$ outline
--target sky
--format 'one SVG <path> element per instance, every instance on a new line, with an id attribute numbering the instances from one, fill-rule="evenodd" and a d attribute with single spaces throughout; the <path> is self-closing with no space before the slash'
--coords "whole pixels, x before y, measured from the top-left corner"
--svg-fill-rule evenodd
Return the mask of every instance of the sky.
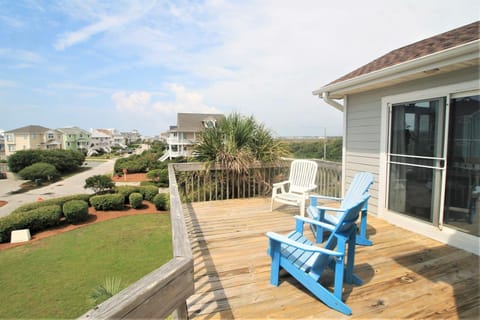
<path id="1" fill-rule="evenodd" d="M 0 0 L 0 129 L 10 130 L 29 125 L 39 125 L 53 129 L 74 126 L 88 130 L 92 128 L 115 128 L 121 132 L 136 129 L 143 135 L 155 137 L 177 123 L 177 114 L 186 112 L 230 114 L 234 112 L 253 117 L 278 136 L 333 136 L 342 134 L 342 113 L 312 95 L 312 91 L 395 49 L 480 19 L 480 2 L 476 0 L 365 0 L 361 1 L 281 0 L 208 0 L 204 1 L 106 0 L 38 0 Z"/>

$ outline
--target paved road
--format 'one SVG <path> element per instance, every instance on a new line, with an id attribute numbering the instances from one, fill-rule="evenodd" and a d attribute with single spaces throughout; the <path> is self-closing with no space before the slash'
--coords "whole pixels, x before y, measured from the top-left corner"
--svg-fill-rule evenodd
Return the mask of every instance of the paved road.
<path id="1" fill-rule="evenodd" d="M 8 215 L 16 208 L 23 204 L 37 201 L 39 197 L 43 199 L 57 198 L 62 196 L 83 193 L 92 193 L 91 189 L 84 189 L 85 180 L 89 177 L 94 175 L 112 173 L 115 160 L 113 159 L 90 168 L 91 169 L 75 175 L 47 186 L 19 194 L 11 195 L 8 193 L 19 188 L 19 185 L 24 181 L 10 179 L 0 180 L 0 199 L 9 202 L 4 206 L 0 207 L 0 217 Z"/>

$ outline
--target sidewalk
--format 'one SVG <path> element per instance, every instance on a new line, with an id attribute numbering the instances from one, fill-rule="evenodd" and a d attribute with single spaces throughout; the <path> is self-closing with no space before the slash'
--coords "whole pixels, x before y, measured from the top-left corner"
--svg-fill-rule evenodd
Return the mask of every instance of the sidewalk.
<path id="1" fill-rule="evenodd" d="M 70 195 L 83 193 L 92 193 L 92 190 L 84 188 L 85 180 L 89 177 L 95 175 L 112 173 L 115 159 L 112 159 L 93 167 L 89 170 L 80 173 L 65 179 L 44 187 L 29 191 L 24 193 L 11 195 L 9 192 L 17 190 L 24 181 L 11 179 L 10 174 L 8 179 L 4 180 L 0 180 L 0 200 L 7 201 L 8 203 L 0 208 L 0 217 L 8 215 L 16 208 L 24 204 L 37 201 L 40 196 L 43 199 L 50 199 Z"/>

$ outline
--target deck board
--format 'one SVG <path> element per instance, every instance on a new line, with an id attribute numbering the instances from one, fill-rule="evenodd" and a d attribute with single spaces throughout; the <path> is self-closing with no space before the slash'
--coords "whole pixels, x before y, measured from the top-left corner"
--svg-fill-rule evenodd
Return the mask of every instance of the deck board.
<path id="1" fill-rule="evenodd" d="M 270 270 L 270 258 L 267 254 L 268 241 L 265 232 L 272 231 L 285 234 L 294 228 L 294 215 L 299 211 L 296 207 L 280 206 L 270 213 L 270 200 L 264 198 L 202 202 L 185 205 L 185 213 L 194 259 L 195 292 L 187 301 L 189 316 L 196 319 L 233 319 L 340 318 L 443 318 L 456 319 L 478 318 L 480 313 L 479 274 L 479 257 L 468 252 L 450 247 L 436 241 L 394 226 L 380 219 L 369 217 L 368 234 L 375 244 L 371 247 L 357 247 L 355 271 L 364 281 L 363 286 L 345 286 L 344 298 L 353 311 L 353 315 L 349 317 L 330 309 L 304 289 L 297 281 L 287 274 L 281 275 L 279 288 L 269 284 Z M 329 286 L 334 280 L 327 275 L 323 281 Z"/>

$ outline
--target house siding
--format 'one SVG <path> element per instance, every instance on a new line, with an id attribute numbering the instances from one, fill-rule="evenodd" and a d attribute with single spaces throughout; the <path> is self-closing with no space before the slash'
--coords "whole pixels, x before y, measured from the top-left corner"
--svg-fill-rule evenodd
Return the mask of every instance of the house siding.
<path id="1" fill-rule="evenodd" d="M 355 174 L 360 171 L 368 171 L 375 175 L 375 182 L 370 190 L 372 197 L 369 202 L 369 212 L 376 215 L 378 214 L 380 162 L 381 142 L 381 129 L 382 121 L 387 121 L 382 119 L 382 98 L 388 96 L 424 90 L 457 83 L 478 80 L 479 76 L 479 68 L 473 67 L 439 75 L 408 82 L 403 84 L 348 96 L 345 110 L 346 114 L 346 122 L 345 143 L 346 147 L 345 156 L 345 182 L 344 189 L 348 188 Z"/>

